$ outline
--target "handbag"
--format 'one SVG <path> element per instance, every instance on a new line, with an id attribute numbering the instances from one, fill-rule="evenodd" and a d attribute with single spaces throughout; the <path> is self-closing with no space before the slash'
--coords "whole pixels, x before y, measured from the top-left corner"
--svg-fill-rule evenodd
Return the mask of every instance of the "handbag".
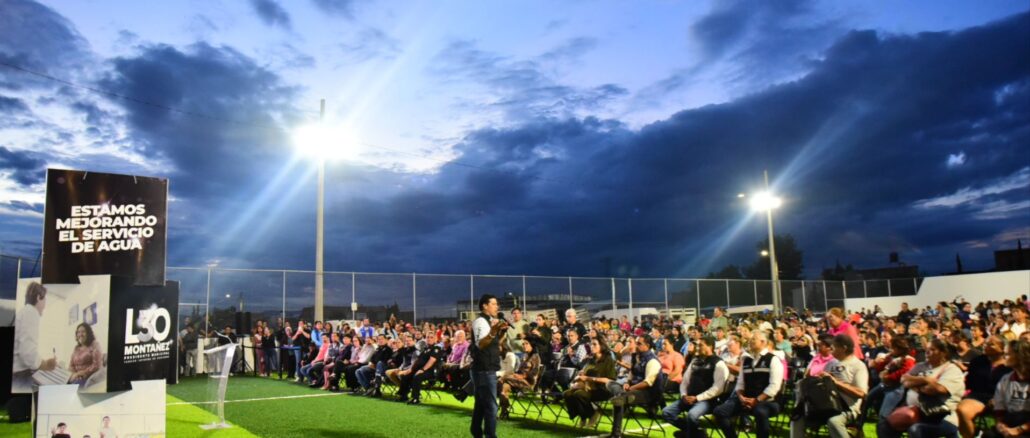
<path id="1" fill-rule="evenodd" d="M 912 406 L 903 406 L 895 409 L 887 418 L 887 422 L 894 431 L 901 432 L 908 430 L 913 425 L 919 422 L 921 418 L 921 414 L 919 408 Z"/>
<path id="2" fill-rule="evenodd" d="M 919 407 L 913 406 L 904 406 L 896 408 L 887 418 L 887 422 L 893 430 L 900 432 L 905 431 L 914 424 L 920 422 L 924 417 L 942 419 L 950 413 L 945 403 L 937 403 L 919 393 Z M 938 378 L 944 373 L 945 369 L 941 369 L 936 378 Z"/>

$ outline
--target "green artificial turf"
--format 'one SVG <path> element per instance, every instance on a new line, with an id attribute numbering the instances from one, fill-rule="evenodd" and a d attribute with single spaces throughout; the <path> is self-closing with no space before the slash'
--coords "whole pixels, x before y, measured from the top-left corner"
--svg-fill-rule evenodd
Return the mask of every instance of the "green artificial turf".
<path id="1" fill-rule="evenodd" d="M 200 429 L 200 425 L 214 422 L 215 416 L 201 405 L 187 404 L 208 401 L 208 382 L 206 377 L 189 378 L 168 387 L 167 436 L 172 437 L 348 437 L 468 437 L 473 399 L 460 403 L 449 394 L 438 391 L 440 399 L 423 396 L 423 406 L 412 406 L 390 401 L 340 394 L 331 394 L 287 381 L 242 376 L 230 378 L 226 396 L 225 417 L 235 428 L 207 432 Z M 611 427 L 605 423 L 595 431 L 575 428 L 565 414 L 554 424 L 554 415 L 545 410 L 542 418 L 535 420 L 535 412 L 529 419 L 515 418 L 498 421 L 498 435 L 504 437 L 572 437 L 607 434 Z M 29 423 L 10 424 L 4 412 L 0 410 L 0 437 L 31 436 Z M 865 424 L 866 437 L 875 437 L 875 424 Z M 625 428 L 630 432 L 638 431 L 639 426 L 632 424 Z M 665 425 L 666 436 L 671 436 L 675 428 Z M 654 427 L 650 436 L 662 436 L 661 431 Z M 277 397 L 295 397 L 269 400 L 252 400 Z M 789 436 L 786 430 L 774 436 Z"/>

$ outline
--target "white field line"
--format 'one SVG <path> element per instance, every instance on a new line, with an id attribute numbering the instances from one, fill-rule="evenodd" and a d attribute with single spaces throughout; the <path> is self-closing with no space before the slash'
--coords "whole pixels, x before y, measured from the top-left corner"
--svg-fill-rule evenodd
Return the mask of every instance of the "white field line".
<path id="1" fill-rule="evenodd" d="M 631 434 L 638 433 L 653 429 L 657 427 L 657 424 L 652 424 L 649 428 L 642 428 L 636 429 L 626 430 L 621 433 L 625 434 Z M 589 436 L 580 437 L 583 438 L 604 438 L 608 436 L 608 433 L 603 435 Z M 672 425 L 665 423 L 661 423 L 662 428 L 669 427 Z"/>
<path id="2" fill-rule="evenodd" d="M 293 396 L 284 396 L 261 398 L 244 399 L 234 400 L 226 400 L 225 403 L 253 402 L 262 401 L 294 399 L 307 398 L 324 397 L 345 395 L 343 393 L 330 393 L 326 394 L 297 395 Z M 217 401 L 205 401 L 201 402 L 179 402 L 167 403 L 166 406 L 185 405 L 198 405 L 217 404 Z"/>

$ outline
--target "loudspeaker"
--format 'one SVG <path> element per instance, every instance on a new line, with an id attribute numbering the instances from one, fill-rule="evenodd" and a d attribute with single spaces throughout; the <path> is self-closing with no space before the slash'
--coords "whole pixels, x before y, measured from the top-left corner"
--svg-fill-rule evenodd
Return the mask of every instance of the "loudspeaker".
<path id="1" fill-rule="evenodd" d="M 243 328 L 244 330 L 243 322 L 242 317 L 243 319 L 243 312 L 235 312 L 235 322 L 234 329 L 237 335 L 243 334 Z"/>
<path id="2" fill-rule="evenodd" d="M 251 335 L 252 326 L 252 316 L 251 312 L 245 312 L 243 315 L 243 329 L 240 334 L 244 334 Z"/>

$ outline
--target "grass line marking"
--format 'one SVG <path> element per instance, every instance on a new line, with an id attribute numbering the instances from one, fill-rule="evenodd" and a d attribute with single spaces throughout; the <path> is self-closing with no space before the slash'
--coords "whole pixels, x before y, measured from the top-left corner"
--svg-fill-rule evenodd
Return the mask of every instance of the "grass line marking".
<path id="1" fill-rule="evenodd" d="M 231 400 L 226 400 L 225 403 L 255 402 L 260 401 L 282 400 L 289 399 L 314 398 L 319 397 L 339 396 L 345 393 L 328 393 L 326 394 L 317 394 L 303 395 L 285 396 L 258 398 Z M 217 401 L 204 401 L 200 402 L 178 402 L 166 403 L 166 406 L 185 405 L 198 405 L 217 404 Z"/>

